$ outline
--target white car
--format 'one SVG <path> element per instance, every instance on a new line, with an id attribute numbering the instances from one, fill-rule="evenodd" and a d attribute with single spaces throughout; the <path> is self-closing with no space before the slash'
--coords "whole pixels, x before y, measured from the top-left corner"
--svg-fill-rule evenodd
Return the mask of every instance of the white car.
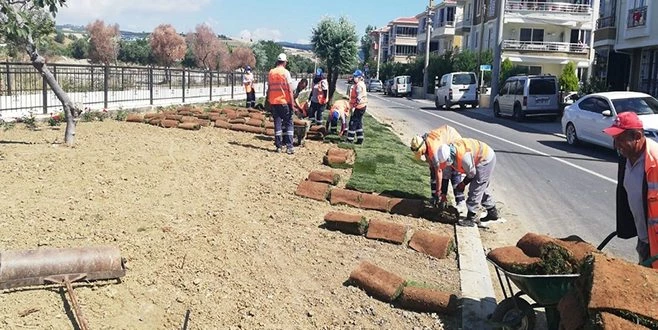
<path id="1" fill-rule="evenodd" d="M 574 145 L 582 141 L 613 149 L 613 139 L 602 131 L 612 125 L 618 113 L 630 111 L 636 112 L 643 123 L 646 136 L 658 141 L 658 100 L 648 94 L 636 92 L 605 92 L 587 95 L 581 98 L 573 104 L 566 107 L 561 121 L 563 130 L 568 144 Z"/>

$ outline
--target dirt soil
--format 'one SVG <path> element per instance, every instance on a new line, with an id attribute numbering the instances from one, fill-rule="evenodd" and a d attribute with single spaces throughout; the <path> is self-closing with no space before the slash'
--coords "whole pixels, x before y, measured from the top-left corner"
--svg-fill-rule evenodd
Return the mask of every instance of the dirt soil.
<path id="1" fill-rule="evenodd" d="M 0 133 L 0 201 L 1 215 L 0 250 L 116 244 L 127 261 L 127 273 L 120 283 L 113 281 L 80 285 L 75 290 L 91 329 L 172 329 L 181 327 L 186 311 L 190 309 L 190 328 L 236 328 L 319 329 L 350 328 L 424 329 L 456 328 L 455 319 L 433 314 L 406 311 L 371 298 L 357 288 L 344 285 L 351 271 L 364 259 L 408 279 L 427 283 L 447 292 L 459 293 L 459 280 L 455 252 L 444 260 L 437 260 L 404 247 L 322 229 L 323 215 L 332 210 L 349 212 L 449 234 L 453 233 L 452 226 L 406 217 L 344 207 L 332 207 L 327 203 L 294 196 L 295 186 L 313 170 L 327 170 L 321 164 L 322 156 L 331 145 L 310 141 L 293 156 L 274 153 L 272 142 L 252 134 L 209 128 L 193 131 L 159 128 L 143 124 L 107 121 L 78 124 L 76 148 L 51 143 L 62 140 L 63 131 L 44 130 L 35 132 L 19 127 Z M 65 329 L 73 327 L 66 297 L 57 289 L 30 289 L 0 293 L 0 329 Z M 343 186 L 350 170 L 340 170 Z"/>

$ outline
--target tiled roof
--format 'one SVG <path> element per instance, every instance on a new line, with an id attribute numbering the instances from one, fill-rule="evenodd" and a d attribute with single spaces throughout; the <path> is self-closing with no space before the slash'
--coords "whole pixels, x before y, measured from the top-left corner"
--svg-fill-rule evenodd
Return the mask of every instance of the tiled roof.
<path id="1" fill-rule="evenodd" d="M 416 24 L 418 23 L 418 19 L 415 17 L 400 17 L 390 22 L 394 24 L 396 23 L 411 24 Z"/>

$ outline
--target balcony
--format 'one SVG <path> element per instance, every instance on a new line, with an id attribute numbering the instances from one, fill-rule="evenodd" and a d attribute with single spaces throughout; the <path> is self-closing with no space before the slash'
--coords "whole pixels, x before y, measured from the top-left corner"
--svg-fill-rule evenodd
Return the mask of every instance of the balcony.
<path id="1" fill-rule="evenodd" d="M 627 28 L 644 27 L 646 25 L 647 15 L 647 6 L 643 6 L 645 7 L 640 7 L 628 10 Z"/>
<path id="2" fill-rule="evenodd" d="M 577 43 L 555 42 L 536 42 L 512 40 L 503 40 L 502 48 L 506 50 L 511 50 L 535 52 L 567 53 L 572 53 L 588 55 L 589 53 L 589 47 L 586 45 Z"/>
<path id="3" fill-rule="evenodd" d="M 509 12 L 542 12 L 554 14 L 557 13 L 580 14 L 588 15 L 592 13 L 592 9 L 590 5 L 586 4 L 577 4 L 562 2 L 538 2 L 520 1 L 506 1 L 505 11 Z"/>
<path id="4" fill-rule="evenodd" d="M 615 16 L 608 16 L 599 18 L 596 23 L 596 29 L 594 32 L 594 48 L 608 45 L 613 45 L 616 38 L 616 26 L 615 24 L 616 20 Z"/>
<path id="5" fill-rule="evenodd" d="M 615 26 L 615 16 L 609 16 L 605 17 L 602 17 L 598 19 L 597 18 L 596 27 L 597 29 L 610 28 L 614 28 Z"/>
<path id="6" fill-rule="evenodd" d="M 440 21 L 442 22 L 438 22 L 432 32 L 432 39 L 436 40 L 437 39 L 447 37 L 451 37 L 455 35 L 455 21 Z"/>

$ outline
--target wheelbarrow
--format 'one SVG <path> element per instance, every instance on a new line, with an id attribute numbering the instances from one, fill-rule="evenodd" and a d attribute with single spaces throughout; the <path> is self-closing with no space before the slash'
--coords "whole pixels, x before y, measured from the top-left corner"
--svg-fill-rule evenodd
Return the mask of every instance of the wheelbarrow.
<path id="1" fill-rule="evenodd" d="M 542 275 L 524 275 L 507 271 L 487 257 L 487 260 L 493 264 L 505 299 L 499 303 L 490 318 L 490 322 L 496 327 L 506 329 L 534 329 L 536 320 L 535 308 L 544 308 L 547 322 L 548 330 L 558 329 L 560 320 L 557 305 L 563 296 L 570 290 L 580 274 Z M 601 251 L 612 238 L 616 237 L 617 233 L 613 232 L 596 248 Z M 524 294 L 536 302 L 531 304 L 527 300 L 523 299 Z M 511 283 L 515 284 L 519 291 L 514 293 Z"/>

